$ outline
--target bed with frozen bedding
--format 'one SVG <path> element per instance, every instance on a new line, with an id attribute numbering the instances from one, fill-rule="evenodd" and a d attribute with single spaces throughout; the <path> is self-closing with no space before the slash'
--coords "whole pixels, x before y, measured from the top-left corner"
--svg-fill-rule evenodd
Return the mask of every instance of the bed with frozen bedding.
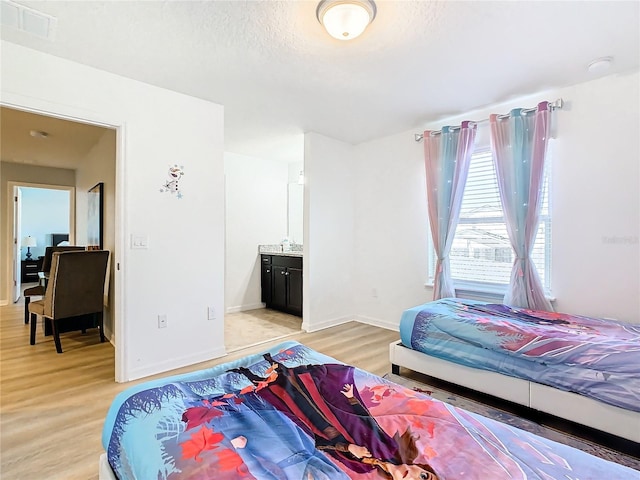
<path id="1" fill-rule="evenodd" d="M 623 416 L 619 419 L 597 418 L 595 426 L 573 418 L 569 419 L 640 442 L 640 326 L 617 321 L 551 312 L 537 311 L 463 299 L 446 298 L 405 310 L 400 321 L 401 342 L 391 346 L 391 362 L 396 366 L 404 366 L 544 411 L 566 417 L 558 408 L 563 409 L 568 405 L 555 405 L 558 392 L 573 393 L 572 400 L 587 402 L 586 417 L 592 417 L 597 407 Z M 451 365 L 452 371 L 437 375 L 439 367 L 446 369 L 446 364 Z M 409 365 L 402 355 L 413 355 L 416 361 Z M 618 421 L 631 422 L 618 431 Z M 569 416 L 582 414 L 579 409 L 569 412 Z M 415 354 L 406 353 L 406 349 L 412 350 Z"/>
<path id="2" fill-rule="evenodd" d="M 326 356 L 296 342 L 285 342 L 264 353 L 197 372 L 148 382 L 126 390 L 116 397 L 106 417 L 102 438 L 104 449 L 100 478 L 135 479 L 293 479 L 299 480 L 368 479 L 537 479 L 634 478 L 639 472 L 452 406 Z"/>

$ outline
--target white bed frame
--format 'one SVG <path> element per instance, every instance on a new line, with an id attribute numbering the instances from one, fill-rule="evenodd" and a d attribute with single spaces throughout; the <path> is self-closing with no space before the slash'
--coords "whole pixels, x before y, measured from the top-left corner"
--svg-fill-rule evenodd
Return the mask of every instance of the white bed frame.
<path id="1" fill-rule="evenodd" d="M 564 391 L 544 385 L 494 372 L 465 366 L 437 358 L 408 348 L 396 341 L 390 344 L 390 357 L 393 373 L 399 374 L 399 367 L 404 367 L 429 376 L 440 379 L 528 407 L 532 409 L 547 413 L 627 439 L 640 443 L 640 413 L 613 406 L 578 394 Z"/>
<path id="2" fill-rule="evenodd" d="M 99 462 L 99 477 L 98 475 L 99 480 L 117 480 L 117 479 L 111 467 L 108 462 L 106 452 L 100 455 Z"/>

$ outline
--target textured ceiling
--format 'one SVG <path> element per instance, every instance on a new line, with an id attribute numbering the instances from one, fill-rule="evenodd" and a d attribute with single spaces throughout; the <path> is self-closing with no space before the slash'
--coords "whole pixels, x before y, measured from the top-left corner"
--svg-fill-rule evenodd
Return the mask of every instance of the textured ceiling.
<path id="1" fill-rule="evenodd" d="M 418 127 L 429 121 L 549 88 L 582 82 L 594 78 L 585 68 L 595 57 L 614 56 L 611 73 L 638 69 L 640 61 L 640 1 L 499 1 L 377 1 L 378 16 L 361 37 L 347 43 L 329 37 L 315 18 L 317 2 L 297 1 L 52 1 L 22 1 L 18 2 L 57 17 L 56 41 L 51 42 L 6 28 L 0 33 L 3 39 L 145 82 L 216 102 L 225 106 L 225 150 L 237 153 L 284 160 L 301 160 L 301 134 L 311 130 L 352 144 Z"/>

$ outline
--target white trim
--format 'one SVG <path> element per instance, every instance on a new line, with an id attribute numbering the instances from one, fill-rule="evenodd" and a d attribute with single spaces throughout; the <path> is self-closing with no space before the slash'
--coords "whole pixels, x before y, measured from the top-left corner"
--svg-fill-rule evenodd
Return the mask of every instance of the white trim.
<path id="1" fill-rule="evenodd" d="M 309 324 L 304 319 L 302 325 L 302 330 L 308 333 L 316 332 L 328 328 L 335 326 L 341 325 L 355 320 L 356 315 L 350 315 L 348 316 L 344 316 L 333 319 L 323 321 L 319 323 L 314 323 L 313 328 L 309 328 Z"/>
<path id="2" fill-rule="evenodd" d="M 225 356 L 227 353 L 224 347 L 220 347 L 215 349 L 178 357 L 171 358 L 165 361 L 149 366 L 138 369 L 134 368 L 129 371 L 129 377 L 124 381 L 131 381 L 161 373 L 167 374 L 169 371 L 207 361 Z"/>
<path id="3" fill-rule="evenodd" d="M 226 351 L 226 354 L 230 354 L 239 351 L 265 344 L 272 343 L 280 341 L 284 341 L 285 339 L 304 332 L 301 330 L 298 331 L 263 340 L 250 344 L 230 349 Z"/>
<path id="4" fill-rule="evenodd" d="M 383 328 L 388 330 L 397 331 L 399 327 L 397 323 L 375 318 L 362 315 L 356 315 L 355 320 L 361 323 L 378 327 Z"/>
<path id="5" fill-rule="evenodd" d="M 111 256 L 114 267 L 114 283 L 113 287 L 114 297 L 112 317 L 113 338 L 116 353 L 115 360 L 115 382 L 124 382 L 129 375 L 126 361 L 129 357 L 128 341 L 130 337 L 128 328 L 130 323 L 125 321 L 126 303 L 126 276 L 123 269 L 127 264 L 129 251 L 126 240 L 129 235 L 126 227 L 128 223 L 126 206 L 127 202 L 126 188 L 127 180 L 125 173 L 126 161 L 126 122 L 120 121 L 116 127 L 115 190 L 114 223 L 114 251 Z"/>
<path id="6" fill-rule="evenodd" d="M 239 306 L 229 307 L 226 308 L 226 313 L 235 313 L 245 311 L 253 310 L 257 309 L 266 308 L 266 304 L 264 303 L 254 303 L 252 304 L 248 304 Z"/>
<path id="7" fill-rule="evenodd" d="M 456 282 L 454 279 L 454 289 L 457 297 L 481 301 L 497 303 L 502 303 L 506 294 L 506 285 L 503 286 L 499 285 L 494 288 L 489 284 L 466 282 Z M 557 298 L 547 293 L 544 297 L 550 302 L 556 302 Z M 431 279 L 429 282 L 424 284 L 425 288 L 433 289 L 434 284 Z"/>
<path id="8" fill-rule="evenodd" d="M 35 114 L 66 120 L 84 123 L 107 128 L 115 128 L 124 122 L 119 121 L 115 121 L 113 117 L 108 117 L 94 111 L 80 108 L 76 106 L 55 103 L 41 98 L 29 97 L 16 93 L 3 90 L 0 102 L 1 106 Z"/>

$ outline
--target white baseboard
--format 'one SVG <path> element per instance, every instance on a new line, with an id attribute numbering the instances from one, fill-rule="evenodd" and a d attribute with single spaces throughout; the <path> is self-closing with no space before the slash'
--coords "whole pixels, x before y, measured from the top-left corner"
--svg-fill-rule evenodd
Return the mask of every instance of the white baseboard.
<path id="1" fill-rule="evenodd" d="M 328 328 L 340 325 L 355 320 L 357 316 L 351 315 L 347 316 L 339 317 L 338 318 L 327 320 L 319 323 L 315 323 L 312 327 L 303 319 L 302 328 L 305 331 L 309 333 L 319 331 Z"/>
<path id="2" fill-rule="evenodd" d="M 211 360 L 225 356 L 227 353 L 224 346 L 212 350 L 206 351 L 176 358 L 172 358 L 163 362 L 155 363 L 151 366 L 130 370 L 126 381 L 130 381 L 184 367 Z"/>
<path id="3" fill-rule="evenodd" d="M 399 331 L 399 324 L 397 323 L 391 322 L 384 320 L 366 316 L 362 315 L 355 315 L 354 319 L 361 323 L 362 323 L 382 328 L 394 331 Z"/>
<path id="4" fill-rule="evenodd" d="M 398 331 L 399 325 L 395 323 L 375 318 L 359 315 L 349 315 L 332 319 L 317 323 L 310 327 L 308 323 L 303 320 L 302 327 L 303 330 L 309 333 L 340 325 L 351 321 L 355 321 L 366 324 L 394 331 Z"/>
<path id="5" fill-rule="evenodd" d="M 105 327 L 105 333 L 104 331 L 105 336 L 108 340 L 114 347 L 114 349 L 116 344 L 115 337 L 115 332 L 111 331 L 109 328 Z"/>
<path id="6" fill-rule="evenodd" d="M 255 304 L 250 304 L 238 306 L 230 307 L 226 308 L 225 312 L 228 313 L 235 313 L 245 311 L 258 309 L 267 307 L 264 303 L 253 303 Z"/>

